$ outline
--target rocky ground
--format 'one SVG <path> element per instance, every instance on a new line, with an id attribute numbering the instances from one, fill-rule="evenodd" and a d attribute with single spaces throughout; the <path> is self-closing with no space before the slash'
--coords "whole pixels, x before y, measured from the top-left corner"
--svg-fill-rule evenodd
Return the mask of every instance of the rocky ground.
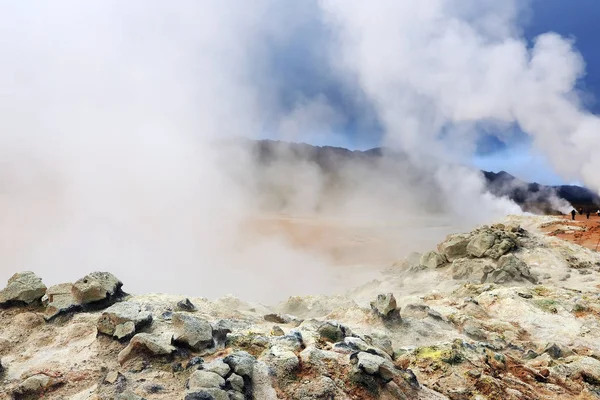
<path id="1" fill-rule="evenodd" d="M 111 273 L 92 273 L 74 282 L 48 287 L 32 273 L 16 273 L 0 293 L 0 398 L 15 399 L 278 399 L 600 399 L 600 254 L 541 231 L 558 220 L 551 217 L 510 217 L 500 224 L 450 236 L 431 252 L 412 255 L 390 267 L 382 277 L 342 295 L 292 297 L 274 307 L 247 303 L 231 296 L 214 301 L 165 295 L 127 295 L 125 286 Z"/>
<path id="2" fill-rule="evenodd" d="M 567 216 L 561 219 L 558 219 L 542 226 L 542 231 L 554 236 L 580 245 L 596 251 L 600 250 L 600 217 L 593 213 L 588 220 L 585 215 L 577 215 L 575 220 L 571 220 L 571 216 Z"/>

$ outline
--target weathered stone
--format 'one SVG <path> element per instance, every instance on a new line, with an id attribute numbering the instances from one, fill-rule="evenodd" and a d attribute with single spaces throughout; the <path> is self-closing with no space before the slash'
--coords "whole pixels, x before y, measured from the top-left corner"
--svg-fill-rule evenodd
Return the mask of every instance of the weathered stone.
<path id="1" fill-rule="evenodd" d="M 131 340 L 127 347 L 126 347 L 118 354 L 118 361 L 121 365 L 130 358 L 137 351 L 141 351 L 156 356 L 170 355 L 177 349 L 171 345 L 166 338 L 146 333 L 137 333 Z"/>
<path id="2" fill-rule="evenodd" d="M 87 304 L 107 300 L 111 300 L 121 294 L 120 291 L 122 284 L 115 276 L 107 272 L 94 272 L 80 279 L 73 284 L 73 295 L 78 303 L 83 304 Z"/>
<path id="3" fill-rule="evenodd" d="M 205 371 L 212 372 L 216 373 L 222 377 L 226 377 L 227 375 L 230 371 L 230 367 L 220 359 L 218 359 L 203 365 L 202 369 Z"/>
<path id="4" fill-rule="evenodd" d="M 244 382 L 243 378 L 239 375 L 238 375 L 234 373 L 227 378 L 227 382 L 230 387 L 235 391 L 239 392 L 243 392 L 244 388 Z"/>
<path id="5" fill-rule="evenodd" d="M 448 262 L 445 256 L 435 251 L 430 251 L 423 254 L 420 260 L 420 264 L 427 267 L 431 269 L 435 269 L 443 266 Z"/>
<path id="6" fill-rule="evenodd" d="M 572 362 L 557 365 L 551 369 L 556 374 L 568 378 L 581 378 L 586 382 L 593 385 L 600 385 L 600 361 L 591 357 L 570 357 L 568 360 Z"/>
<path id="7" fill-rule="evenodd" d="M 197 310 L 196 306 L 187 298 L 183 300 L 178 302 L 177 305 L 178 309 L 182 311 L 192 312 Z"/>
<path id="8" fill-rule="evenodd" d="M 229 400 L 245 400 L 245 395 L 242 393 L 232 390 L 231 390 L 227 392 L 229 396 Z"/>
<path id="9" fill-rule="evenodd" d="M 195 370 L 191 375 L 188 382 L 188 389 L 213 388 L 223 388 L 225 385 L 225 381 L 222 376 L 214 372 L 207 371 L 203 370 Z"/>
<path id="10" fill-rule="evenodd" d="M 486 340 L 487 336 L 484 331 L 480 329 L 477 325 L 469 321 L 463 326 L 463 333 L 469 337 L 476 340 Z"/>
<path id="11" fill-rule="evenodd" d="M 54 285 L 47 289 L 46 294 L 48 298 L 48 302 L 44 314 L 44 319 L 49 320 L 61 314 L 70 312 L 79 309 L 81 306 L 74 297 L 72 293 L 73 284 L 69 283 L 64 283 L 62 284 Z"/>
<path id="12" fill-rule="evenodd" d="M 277 377 L 282 378 L 287 376 L 299 367 L 299 362 L 298 357 L 291 351 L 282 349 L 276 346 L 273 346 L 262 355 L 260 359 L 272 368 L 273 368 Z"/>
<path id="13" fill-rule="evenodd" d="M 513 240 L 506 238 L 501 240 L 495 244 L 490 249 L 485 252 L 485 256 L 494 259 L 498 259 L 505 254 L 514 248 L 516 244 Z"/>
<path id="14" fill-rule="evenodd" d="M 347 398 L 347 396 L 340 395 L 339 390 L 334 381 L 330 377 L 324 376 L 318 376 L 313 379 L 305 381 L 295 391 L 293 399 L 304 400 L 330 399 Z"/>
<path id="15" fill-rule="evenodd" d="M 54 386 L 58 385 L 60 382 L 54 378 L 44 374 L 37 374 L 29 377 L 19 384 L 15 392 L 22 395 L 33 394 L 38 394 L 43 392 Z"/>
<path id="16" fill-rule="evenodd" d="M 273 314 L 267 314 L 263 317 L 265 321 L 281 324 L 285 324 L 289 323 L 291 320 L 290 316 L 272 313 Z"/>
<path id="17" fill-rule="evenodd" d="M 230 400 L 229 395 L 223 390 L 216 388 L 205 388 L 201 389 L 192 390 L 187 393 L 184 399 L 187 400 Z"/>
<path id="18" fill-rule="evenodd" d="M 127 339 L 133 336 L 136 332 L 135 323 L 131 321 L 127 321 L 127 322 L 120 324 L 115 327 L 114 333 L 113 335 L 116 339 L 121 340 Z"/>
<path id="19" fill-rule="evenodd" d="M 28 271 L 14 274 L 8 281 L 7 285 L 0 293 L 0 305 L 12 302 L 19 302 L 29 304 L 39 300 L 44 296 L 47 288 L 39 277 L 32 272 Z"/>
<path id="20" fill-rule="evenodd" d="M 496 235 L 486 232 L 481 232 L 473 237 L 469 242 L 467 246 L 467 252 L 471 255 L 475 257 L 483 257 L 486 252 L 493 246 L 496 241 Z"/>
<path id="21" fill-rule="evenodd" d="M 385 358 L 365 352 L 359 352 L 356 356 L 357 367 L 369 375 L 374 375 L 380 377 L 385 383 L 390 382 L 397 373 L 397 371 L 393 363 Z"/>
<path id="22" fill-rule="evenodd" d="M 124 376 L 117 371 L 110 371 L 106 376 L 104 380 L 106 383 L 113 384 L 121 377 L 123 377 Z"/>
<path id="23" fill-rule="evenodd" d="M 445 256 L 448 261 L 451 262 L 456 259 L 465 257 L 468 255 L 467 248 L 470 239 L 469 235 L 458 234 L 448 236 L 445 241 L 438 245 L 438 251 Z"/>
<path id="24" fill-rule="evenodd" d="M 397 310 L 397 305 L 395 297 L 391 292 L 386 294 L 379 294 L 376 300 L 370 303 L 371 309 L 381 316 L 386 317 L 390 316 L 393 312 Z"/>
<path id="25" fill-rule="evenodd" d="M 152 322 L 152 316 L 150 312 L 143 310 L 141 304 L 126 301 L 114 304 L 103 312 L 97 323 L 97 328 L 99 332 L 113 336 L 118 339 L 129 338 L 137 331 L 148 325 Z"/>
<path id="26" fill-rule="evenodd" d="M 272 327 L 270 334 L 273 336 L 281 336 L 285 335 L 285 334 L 281 327 L 280 327 L 276 325 Z"/>
<path id="27" fill-rule="evenodd" d="M 256 361 L 256 359 L 248 353 L 244 351 L 238 351 L 224 358 L 223 361 L 228 364 L 231 369 L 236 374 L 241 376 L 250 378 L 252 375 Z"/>
<path id="28" fill-rule="evenodd" d="M 213 329 L 209 322 L 201 318 L 184 313 L 174 313 L 172 319 L 175 330 L 175 334 L 173 338 L 174 343 L 181 344 L 189 347 L 193 350 L 198 351 L 206 349 L 213 346 Z"/>
<path id="29" fill-rule="evenodd" d="M 328 342 L 338 342 L 344 339 L 346 335 L 345 327 L 337 323 L 329 321 L 324 321 L 319 327 L 317 331 L 321 339 Z"/>
<path id="30" fill-rule="evenodd" d="M 145 400 L 144 397 L 138 395 L 132 391 L 128 390 L 124 392 L 117 395 L 116 400 Z"/>

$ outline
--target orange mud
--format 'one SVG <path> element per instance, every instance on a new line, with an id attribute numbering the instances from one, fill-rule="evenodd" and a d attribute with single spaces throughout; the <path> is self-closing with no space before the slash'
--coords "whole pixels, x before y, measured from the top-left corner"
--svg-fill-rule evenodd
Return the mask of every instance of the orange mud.
<path id="1" fill-rule="evenodd" d="M 562 220 L 545 226 L 542 230 L 550 236 L 554 236 L 588 248 L 593 250 L 600 251 L 600 217 L 591 214 L 588 220 L 585 215 L 576 215 L 575 220 L 571 220 L 571 216 L 563 216 Z"/>

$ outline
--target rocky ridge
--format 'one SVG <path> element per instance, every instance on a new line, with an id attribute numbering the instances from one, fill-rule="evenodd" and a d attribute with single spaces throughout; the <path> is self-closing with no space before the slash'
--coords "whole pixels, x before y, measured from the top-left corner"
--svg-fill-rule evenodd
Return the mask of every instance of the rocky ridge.
<path id="1" fill-rule="evenodd" d="M 433 251 L 414 255 L 395 264 L 379 279 L 343 295 L 294 297 L 274 307 L 247 303 L 229 296 L 218 300 L 153 294 L 131 296 L 122 291 L 123 284 L 110 273 L 92 273 L 75 282 L 48 287 L 32 272 L 15 274 L 0 295 L 0 398 L 32 399 L 290 399 L 600 399 L 600 258 L 599 254 L 538 232 L 538 226 L 553 220 L 549 217 L 510 217 L 502 224 L 481 227 L 473 232 L 450 236 Z"/>

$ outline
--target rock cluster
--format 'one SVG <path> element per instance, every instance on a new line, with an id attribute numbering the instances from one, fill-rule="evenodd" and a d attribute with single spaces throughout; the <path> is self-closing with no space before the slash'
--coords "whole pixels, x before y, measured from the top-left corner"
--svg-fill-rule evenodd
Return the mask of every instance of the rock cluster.
<path id="1" fill-rule="evenodd" d="M 119 279 L 107 273 L 92 273 L 74 283 L 47 287 L 32 273 L 15 274 L 3 291 L 0 318 L 0 399 L 71 399 L 75 400 L 230 399 L 418 399 L 422 400 L 463 399 L 574 399 L 597 399 L 600 388 L 600 293 L 595 282 L 586 278 L 600 278 L 596 270 L 580 277 L 578 289 L 544 283 L 529 268 L 534 253 L 556 262 L 564 251 L 564 268 L 576 270 L 572 265 L 595 265 L 600 256 L 537 245 L 544 239 L 515 227 L 498 225 L 447 238 L 436 251 L 411 259 L 410 263 L 424 266 L 431 275 L 445 280 L 446 291 L 432 290 L 415 295 L 406 279 L 393 287 L 394 276 L 377 286 L 371 282 L 366 299 L 337 296 L 294 297 L 276 307 L 257 309 L 232 297 L 223 302 L 163 295 L 124 296 Z"/>

